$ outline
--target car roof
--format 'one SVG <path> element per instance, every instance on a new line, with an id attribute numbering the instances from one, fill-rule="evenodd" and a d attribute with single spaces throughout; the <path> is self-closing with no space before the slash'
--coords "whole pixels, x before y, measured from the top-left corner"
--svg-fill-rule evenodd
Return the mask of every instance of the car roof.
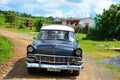
<path id="1" fill-rule="evenodd" d="M 40 29 L 43 30 L 61 30 L 66 31 L 70 31 L 74 32 L 74 30 L 71 26 L 63 25 L 46 25 L 48 26 L 44 26 Z"/>

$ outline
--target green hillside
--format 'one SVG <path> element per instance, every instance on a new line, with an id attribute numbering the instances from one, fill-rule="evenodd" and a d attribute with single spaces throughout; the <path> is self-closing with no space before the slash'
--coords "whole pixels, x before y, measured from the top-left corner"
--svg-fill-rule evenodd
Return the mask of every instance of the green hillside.
<path id="1" fill-rule="evenodd" d="M 25 13 L 20 13 L 12 11 L 4 11 L 0 10 L 0 25 L 3 25 L 4 27 L 9 24 L 5 22 L 5 17 L 3 16 L 5 16 L 7 12 L 14 13 L 16 17 L 16 19 L 14 23 L 13 22 L 14 26 L 13 24 L 14 27 L 19 27 L 21 23 L 23 23 L 27 20 L 29 20 L 32 24 L 33 28 L 34 27 L 34 23 L 39 20 L 41 20 L 43 24 L 51 24 L 53 19 L 53 17 L 39 17 L 33 16 L 29 14 Z"/>

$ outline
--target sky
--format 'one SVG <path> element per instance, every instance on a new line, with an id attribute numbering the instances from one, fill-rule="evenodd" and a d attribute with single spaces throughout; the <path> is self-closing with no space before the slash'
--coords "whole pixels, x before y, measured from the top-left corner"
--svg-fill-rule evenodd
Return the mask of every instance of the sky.
<path id="1" fill-rule="evenodd" d="M 102 14 L 102 12 L 104 8 L 107 9 L 109 8 L 111 4 L 120 4 L 120 1 L 118 0 L 0 0 L 0 10 L 9 10 L 17 12 L 30 14 L 34 16 L 42 16 L 47 17 L 51 16 L 53 17 L 57 17 L 72 18 L 70 17 L 78 18 L 95 17 L 96 14 Z"/>

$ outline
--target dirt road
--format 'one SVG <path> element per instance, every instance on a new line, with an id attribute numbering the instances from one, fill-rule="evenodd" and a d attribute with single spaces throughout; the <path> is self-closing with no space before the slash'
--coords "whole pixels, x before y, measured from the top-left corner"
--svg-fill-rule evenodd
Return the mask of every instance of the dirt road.
<path id="1" fill-rule="evenodd" d="M 25 63 L 26 50 L 26 46 L 34 39 L 28 35 L 22 34 L 10 32 L 8 31 L 0 30 L 0 35 L 2 35 L 9 38 L 14 44 L 14 56 L 6 62 L 4 63 L 0 63 L 0 80 L 115 80 L 113 79 L 115 76 L 109 72 L 110 71 L 106 69 L 99 65 L 99 66 L 97 65 L 95 60 L 91 59 L 89 56 L 85 55 L 83 57 L 84 64 L 84 68 L 81 72 L 79 76 L 76 77 L 68 74 L 62 73 L 58 73 L 44 72 L 46 71 L 42 72 L 39 72 L 32 75 L 28 74 L 26 70 Z"/>

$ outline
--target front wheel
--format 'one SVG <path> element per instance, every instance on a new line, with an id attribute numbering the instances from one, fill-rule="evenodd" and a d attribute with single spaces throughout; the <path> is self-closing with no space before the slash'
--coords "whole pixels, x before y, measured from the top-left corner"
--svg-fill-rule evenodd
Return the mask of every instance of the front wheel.
<path id="1" fill-rule="evenodd" d="M 80 73 L 80 71 L 78 70 L 73 70 L 73 74 L 74 76 L 78 76 Z"/>
<path id="2" fill-rule="evenodd" d="M 36 71 L 36 69 L 34 68 L 27 68 L 27 72 L 30 74 L 37 72 Z"/>

